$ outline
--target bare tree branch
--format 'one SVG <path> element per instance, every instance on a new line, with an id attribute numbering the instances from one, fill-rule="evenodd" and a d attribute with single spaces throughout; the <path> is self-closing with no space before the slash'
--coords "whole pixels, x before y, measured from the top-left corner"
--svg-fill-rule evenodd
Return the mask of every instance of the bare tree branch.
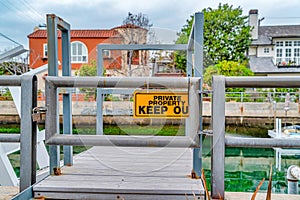
<path id="1" fill-rule="evenodd" d="M 136 14 L 133 14 L 129 12 L 127 17 L 123 20 L 123 28 L 120 32 L 124 39 L 124 44 L 146 44 L 147 40 L 147 35 L 150 29 L 153 25 L 145 14 L 140 13 Z M 132 60 L 135 56 L 134 51 L 130 50 L 127 55 L 128 55 L 128 76 L 132 76 L 132 69 L 131 71 L 132 65 Z M 143 60 L 144 56 L 141 56 L 141 62 L 143 63 L 147 63 Z M 138 54 L 138 59 L 140 55 Z"/>

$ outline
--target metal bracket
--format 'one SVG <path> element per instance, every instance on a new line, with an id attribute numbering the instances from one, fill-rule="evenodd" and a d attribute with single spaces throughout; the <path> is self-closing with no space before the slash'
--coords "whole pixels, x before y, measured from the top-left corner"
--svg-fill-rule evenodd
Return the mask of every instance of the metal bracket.
<path id="1" fill-rule="evenodd" d="M 213 134 L 213 130 L 210 130 L 206 129 L 202 131 L 202 134 L 208 136 L 212 136 Z"/>

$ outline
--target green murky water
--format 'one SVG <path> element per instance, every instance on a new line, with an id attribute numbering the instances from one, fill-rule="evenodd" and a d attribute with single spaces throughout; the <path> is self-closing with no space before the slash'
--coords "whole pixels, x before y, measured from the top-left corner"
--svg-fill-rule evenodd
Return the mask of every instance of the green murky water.
<path id="1" fill-rule="evenodd" d="M 289 166 L 294 165 L 300 166 L 300 155 L 288 156 L 282 156 L 281 167 L 281 172 L 276 168 L 275 151 L 271 148 L 229 148 L 227 147 L 225 151 L 225 191 L 242 192 L 254 192 L 260 181 L 265 177 L 265 181 L 259 191 L 267 191 L 270 175 L 270 168 L 272 164 L 272 193 L 287 193 L 287 187 L 286 172 Z M 207 139 L 205 139 L 203 145 L 203 166 L 205 174 L 208 183 L 208 187 L 210 190 L 211 159 L 210 155 L 211 149 L 210 141 Z"/>
<path id="2" fill-rule="evenodd" d="M 268 185 L 270 165 L 272 165 L 273 170 L 272 177 L 273 193 L 287 193 L 287 189 L 286 170 L 291 164 L 300 165 L 300 155 L 290 156 L 282 156 L 281 171 L 275 168 L 275 163 L 274 150 L 270 148 L 226 148 L 225 169 L 225 191 L 246 192 L 254 192 L 260 181 L 264 178 L 266 179 L 260 190 L 261 191 L 266 191 Z M 272 127 L 252 127 L 238 126 L 234 127 L 226 127 L 226 132 L 233 134 L 261 137 L 267 137 L 267 130 Z M 211 167 L 210 158 L 211 147 L 209 139 L 204 139 L 203 148 L 203 166 L 209 189 L 210 189 L 210 165 Z M 9 156 L 17 174 L 19 174 L 19 153 L 17 152 Z M 180 127 L 176 128 L 172 127 L 173 131 L 182 135 L 184 130 Z M 78 153 L 86 149 L 84 147 L 74 147 L 74 153 Z M 93 135 L 94 130 L 89 127 L 89 133 Z M 123 134 L 120 130 L 117 134 Z M 110 129 L 110 134 L 113 134 Z M 163 127 L 167 129 L 169 127 Z"/>

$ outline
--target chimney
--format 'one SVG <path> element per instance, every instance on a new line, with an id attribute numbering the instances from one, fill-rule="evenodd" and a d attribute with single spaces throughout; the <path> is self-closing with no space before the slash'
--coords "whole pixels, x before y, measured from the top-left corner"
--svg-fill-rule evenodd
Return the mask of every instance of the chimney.
<path id="1" fill-rule="evenodd" d="M 257 40 L 258 38 L 258 29 L 259 25 L 258 20 L 258 11 L 257 9 L 253 9 L 249 11 L 249 26 L 253 27 L 252 28 L 251 32 L 250 33 L 252 37 L 252 39 Z"/>
<path id="2" fill-rule="evenodd" d="M 33 30 L 34 32 L 40 29 L 38 26 L 35 26 Z"/>

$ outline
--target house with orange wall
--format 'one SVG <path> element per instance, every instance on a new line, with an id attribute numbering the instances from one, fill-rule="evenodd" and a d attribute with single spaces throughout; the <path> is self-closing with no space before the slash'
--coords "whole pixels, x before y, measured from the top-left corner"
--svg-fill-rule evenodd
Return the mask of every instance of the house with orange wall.
<path id="1" fill-rule="evenodd" d="M 124 25 L 110 29 L 79 30 L 71 30 L 71 60 L 72 74 L 75 75 L 75 73 L 83 64 L 90 64 L 94 61 L 97 61 L 97 44 L 128 44 L 131 42 L 126 38 L 131 34 L 135 34 L 140 37 L 136 38 L 137 43 L 145 44 L 147 39 L 147 30 L 128 24 L 130 25 Z M 47 33 L 47 29 L 40 29 L 36 28 L 34 32 L 28 35 L 30 52 L 29 63 L 30 68 L 34 69 L 42 66 L 48 63 Z M 106 76 L 123 76 L 128 74 L 128 69 L 129 57 L 127 51 L 113 50 L 115 51 L 104 50 L 103 55 L 103 63 L 106 70 Z M 131 58 L 132 68 L 135 74 L 140 74 L 148 76 L 150 71 L 147 65 L 147 53 L 140 51 L 135 51 Z M 61 32 L 58 30 L 58 64 L 61 69 L 62 54 L 61 43 Z M 44 86 L 43 77 L 46 73 L 38 75 L 39 89 L 43 90 Z"/>
<path id="2" fill-rule="evenodd" d="M 72 70 L 77 70 L 84 64 L 88 64 L 97 59 L 97 45 L 101 43 L 114 44 L 122 44 L 122 37 L 117 30 L 112 29 L 110 30 L 71 30 L 71 64 Z M 44 29 L 37 29 L 32 33 L 28 35 L 29 42 L 30 56 L 30 67 L 34 69 L 44 65 L 48 63 L 47 35 L 47 31 Z M 121 51 L 104 51 L 104 67 L 107 69 L 114 68 L 121 69 Z M 62 32 L 58 31 L 58 58 L 60 67 L 62 51 L 61 46 L 61 33 Z"/>

